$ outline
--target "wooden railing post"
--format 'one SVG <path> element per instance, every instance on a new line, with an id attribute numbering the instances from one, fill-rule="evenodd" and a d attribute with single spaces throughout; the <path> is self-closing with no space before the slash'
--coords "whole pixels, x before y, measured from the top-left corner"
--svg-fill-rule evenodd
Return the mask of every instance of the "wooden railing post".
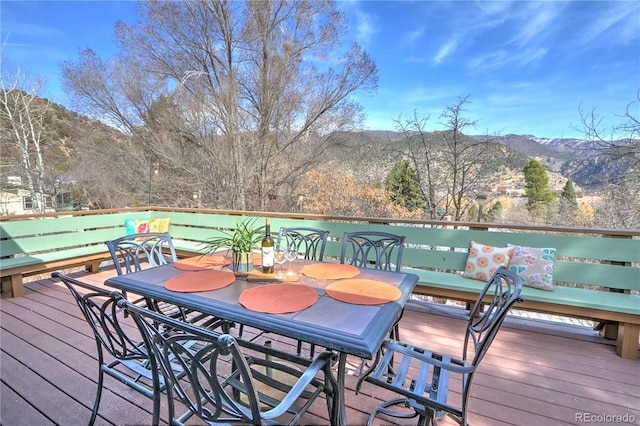
<path id="1" fill-rule="evenodd" d="M 598 330 L 600 335 L 601 336 L 609 340 L 617 340 L 617 353 L 621 356 L 621 342 L 624 340 L 622 334 L 626 331 L 621 328 L 618 322 L 600 322 L 594 329 Z M 611 261 L 604 259 L 601 263 L 616 265 L 627 266 L 631 266 L 630 262 Z M 631 238 L 630 236 L 611 234 L 603 234 L 602 238 Z M 609 288 L 605 288 L 606 291 L 625 293 L 630 293 L 630 290 L 615 289 Z M 631 332 L 628 329 L 627 332 Z"/>

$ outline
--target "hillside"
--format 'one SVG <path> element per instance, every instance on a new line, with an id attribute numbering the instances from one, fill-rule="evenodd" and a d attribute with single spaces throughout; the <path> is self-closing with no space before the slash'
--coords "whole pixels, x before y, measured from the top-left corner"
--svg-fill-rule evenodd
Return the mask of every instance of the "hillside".
<path id="1" fill-rule="evenodd" d="M 537 160 L 549 171 L 550 175 L 561 175 L 564 180 L 570 177 L 578 187 L 598 189 L 598 184 L 602 177 L 607 175 L 607 171 L 603 170 L 592 149 L 590 141 L 581 139 L 545 139 L 530 135 L 511 135 L 501 136 L 484 136 L 472 135 L 468 137 L 477 141 L 487 141 L 496 142 L 508 148 L 503 155 L 487 167 L 495 168 L 503 166 L 515 173 L 520 172 L 526 163 L 531 159 Z M 334 152 L 332 156 L 331 167 L 344 171 L 358 171 L 354 174 L 371 182 L 379 181 L 402 156 L 400 152 L 403 148 L 399 141 L 404 137 L 401 133 L 392 131 L 367 131 L 344 137 L 348 142 Z M 432 132 L 429 137 L 435 147 L 442 143 L 437 132 Z"/>
<path id="2" fill-rule="evenodd" d="M 91 150 L 90 141 L 99 140 L 104 142 L 122 140 L 124 136 L 116 130 L 100 122 L 81 115 L 69 110 L 62 106 L 44 99 L 39 99 L 37 104 L 33 105 L 34 110 L 47 108 L 43 118 L 44 128 L 40 138 L 40 144 L 43 149 L 47 179 L 52 183 L 66 178 L 74 159 L 79 152 Z M 8 176 L 21 176 L 23 167 L 16 146 L 10 143 L 2 143 L 2 181 L 6 181 Z"/>
<path id="3" fill-rule="evenodd" d="M 530 135 L 508 135 L 497 138 L 498 142 L 507 146 L 531 158 L 535 158 L 548 170 L 562 175 L 573 180 L 577 185 L 586 189 L 599 190 L 609 178 L 619 179 L 620 171 L 633 169 L 634 155 L 622 156 L 619 160 L 608 159 L 605 163 L 602 156 L 602 150 L 595 149 L 592 141 L 573 138 L 540 138 Z"/>
<path id="4" fill-rule="evenodd" d="M 93 167 L 93 174 L 114 160 L 99 157 L 109 154 L 109 146 L 125 138 L 120 132 L 99 122 L 80 115 L 54 103 L 50 103 L 45 120 L 45 130 L 43 138 L 50 182 L 61 179 L 72 180 L 78 175 L 88 175 Z M 530 135 L 507 135 L 498 137 L 491 137 L 491 142 L 497 142 L 506 148 L 487 167 L 493 170 L 502 170 L 505 180 L 515 179 L 529 159 L 534 158 L 541 162 L 550 172 L 558 173 L 573 180 L 579 187 L 591 183 L 596 165 L 586 149 L 588 141 L 573 139 L 543 139 Z M 366 131 L 339 134 L 340 144 L 327 153 L 320 166 L 354 174 L 363 180 L 373 184 L 383 181 L 394 164 L 401 159 L 406 148 L 402 133 L 394 131 Z M 9 143 L 3 145 L 2 172 L 3 182 L 10 176 L 20 176 L 22 167 Z M 437 131 L 428 135 L 430 144 L 436 149 L 441 149 L 442 139 Z M 468 136 L 478 141 L 483 140 L 481 136 Z M 84 168 L 84 172 L 78 173 L 78 168 Z M 83 190 L 91 192 L 91 187 Z M 413 139 L 412 144 L 418 143 Z"/>

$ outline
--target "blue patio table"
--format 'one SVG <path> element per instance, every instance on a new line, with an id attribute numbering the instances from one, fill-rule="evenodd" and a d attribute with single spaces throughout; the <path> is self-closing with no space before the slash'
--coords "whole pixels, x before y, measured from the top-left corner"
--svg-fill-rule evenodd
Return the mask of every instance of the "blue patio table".
<path id="1" fill-rule="evenodd" d="M 394 286 L 400 290 L 400 297 L 395 301 L 374 305 L 366 305 L 347 303 L 329 296 L 323 289 L 337 280 L 315 279 L 299 274 L 298 283 L 310 286 L 318 293 L 317 303 L 301 311 L 284 314 L 274 314 L 258 312 L 246 308 L 238 302 L 242 291 L 266 284 L 239 277 L 230 285 L 216 290 L 193 292 L 179 292 L 165 289 L 164 282 L 185 272 L 170 264 L 107 279 L 106 285 L 128 292 L 132 292 L 152 299 L 164 301 L 223 319 L 313 344 L 336 351 L 339 355 L 336 377 L 338 383 L 331 423 L 338 425 L 347 424 L 344 395 L 347 356 L 352 355 L 367 359 L 373 359 L 413 291 L 418 279 L 417 275 L 368 269 L 361 269 L 357 278 L 379 281 Z M 292 270 L 299 272 L 303 266 L 314 262 L 298 260 L 293 262 Z"/>

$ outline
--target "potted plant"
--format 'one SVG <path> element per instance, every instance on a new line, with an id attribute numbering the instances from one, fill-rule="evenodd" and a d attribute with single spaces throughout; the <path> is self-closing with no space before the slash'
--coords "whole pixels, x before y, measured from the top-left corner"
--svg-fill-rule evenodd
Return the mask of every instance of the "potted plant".
<path id="1" fill-rule="evenodd" d="M 238 221 L 234 230 L 229 232 L 219 231 L 222 235 L 210 239 L 206 241 L 207 254 L 213 252 L 221 248 L 226 247 L 231 250 L 233 255 L 232 264 L 233 271 L 236 273 L 249 273 L 253 268 L 253 255 L 252 250 L 256 247 L 263 237 L 262 232 L 263 227 L 255 225 L 259 218 L 245 218 Z"/>

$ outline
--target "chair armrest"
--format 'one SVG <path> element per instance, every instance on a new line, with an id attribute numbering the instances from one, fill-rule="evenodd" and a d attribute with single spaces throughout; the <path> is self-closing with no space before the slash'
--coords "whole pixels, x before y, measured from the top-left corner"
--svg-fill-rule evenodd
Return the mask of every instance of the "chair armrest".
<path id="1" fill-rule="evenodd" d="M 402 343 L 396 341 L 386 340 L 382 346 L 382 350 L 385 354 L 383 358 L 383 364 L 387 365 L 384 359 L 391 357 L 393 352 L 403 354 L 409 356 L 422 362 L 427 363 L 448 371 L 460 374 L 469 374 L 475 370 L 474 365 L 469 365 L 466 361 L 446 355 L 413 346 L 408 344 Z M 442 361 L 437 358 L 447 359 L 450 361 Z"/>
<path id="2" fill-rule="evenodd" d="M 412 305 L 427 309 L 432 312 L 436 312 L 440 314 L 454 318 L 461 319 L 467 321 L 469 320 L 469 316 L 467 313 L 457 312 L 457 309 L 443 305 L 431 302 L 426 302 L 421 300 L 413 299 L 409 299 L 405 307 Z"/>
<path id="3" fill-rule="evenodd" d="M 328 365 L 330 366 L 335 355 L 334 353 L 326 351 L 318 355 L 298 379 L 281 402 L 271 409 L 262 413 L 263 418 L 268 419 L 273 419 L 278 417 L 287 412 L 287 411 L 303 393 L 307 387 L 316 377 L 317 373 L 324 369 Z"/>

